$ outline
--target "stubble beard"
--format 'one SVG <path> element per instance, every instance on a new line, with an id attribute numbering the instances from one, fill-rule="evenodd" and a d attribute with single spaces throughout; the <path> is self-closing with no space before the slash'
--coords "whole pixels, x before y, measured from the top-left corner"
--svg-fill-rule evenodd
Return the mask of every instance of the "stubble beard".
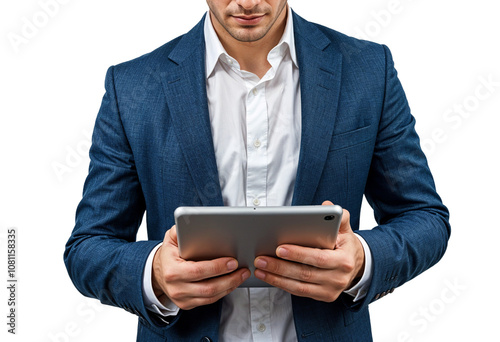
<path id="1" fill-rule="evenodd" d="M 259 28 L 251 26 L 241 26 L 237 28 L 233 28 L 226 25 L 224 21 L 217 15 L 212 11 L 214 14 L 214 16 L 219 23 L 230 36 L 236 40 L 240 42 L 253 42 L 258 41 L 265 37 L 274 25 L 286 7 L 287 2 L 285 1 L 283 5 L 279 10 L 273 21 L 265 27 Z M 262 11 L 257 8 L 257 9 L 251 11 L 247 11 L 243 13 L 226 13 L 223 15 L 230 16 L 239 15 L 243 14 L 248 16 L 254 14 L 260 14 L 265 13 L 265 15 L 268 15 L 269 11 Z M 248 32 L 254 28 L 257 32 Z"/>

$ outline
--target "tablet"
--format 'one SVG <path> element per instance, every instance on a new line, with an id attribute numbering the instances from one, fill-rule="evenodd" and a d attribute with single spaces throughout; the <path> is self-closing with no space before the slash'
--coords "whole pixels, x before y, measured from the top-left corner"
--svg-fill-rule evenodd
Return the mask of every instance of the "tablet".
<path id="1" fill-rule="evenodd" d="M 233 257 L 237 259 L 240 267 L 248 267 L 252 273 L 251 277 L 244 282 L 240 287 L 264 287 L 270 285 L 253 276 L 255 268 L 253 264 L 255 257 L 261 255 L 276 256 L 275 251 L 280 244 L 295 244 L 308 247 L 327 249 L 334 249 L 342 214 L 342 209 L 339 205 L 327 206 L 319 206 L 255 207 L 178 207 L 174 213 L 178 236 L 178 242 L 180 257 L 186 260 L 200 261 L 214 259 L 220 257 Z"/>

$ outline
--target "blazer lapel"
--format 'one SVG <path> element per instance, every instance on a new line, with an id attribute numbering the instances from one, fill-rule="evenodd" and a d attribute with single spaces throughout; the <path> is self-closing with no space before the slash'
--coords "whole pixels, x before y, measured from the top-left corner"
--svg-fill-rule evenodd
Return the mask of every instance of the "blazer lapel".
<path id="1" fill-rule="evenodd" d="M 327 37 L 312 24 L 293 13 L 296 51 L 299 65 L 302 109 L 302 129 L 299 161 L 292 205 L 311 204 L 319 182 L 326 159 L 333 131 L 340 90 L 342 55 Z M 161 73 L 161 77 L 170 112 L 179 142 L 203 205 L 211 206 L 223 204 L 214 150 L 207 104 L 205 76 L 205 51 L 202 21 L 179 40 L 178 44 L 168 57 L 176 65 Z"/>
<path id="2" fill-rule="evenodd" d="M 216 162 L 207 103 L 205 73 L 205 48 L 203 31 L 204 19 L 183 37 L 168 57 L 168 58 L 176 64 L 161 75 L 162 82 L 173 124 L 188 167 L 203 205 L 208 206 L 223 205 L 223 203 Z"/>
<path id="3" fill-rule="evenodd" d="M 339 97 L 342 62 L 342 55 L 332 43 L 317 27 L 303 19 L 294 13 L 294 29 L 296 50 L 299 67 L 301 92 L 302 126 L 301 143 L 299 161 L 292 205 L 307 205 L 312 203 L 326 160 L 332 136 Z"/>

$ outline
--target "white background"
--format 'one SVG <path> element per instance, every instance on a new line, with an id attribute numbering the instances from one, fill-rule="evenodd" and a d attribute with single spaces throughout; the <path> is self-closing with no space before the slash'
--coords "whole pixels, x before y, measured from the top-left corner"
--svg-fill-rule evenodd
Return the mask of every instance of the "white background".
<path id="1" fill-rule="evenodd" d="M 104 92 L 104 76 L 108 67 L 148 52 L 190 29 L 201 17 L 206 9 L 205 1 L 59 0 L 58 8 L 41 6 L 50 0 L 1 1 L 0 8 L 1 35 L 0 40 L 0 156 L 0 295 L 0 339 L 10 341 L 135 341 L 136 318 L 123 310 L 104 306 L 79 294 L 67 276 L 62 257 L 65 243 L 71 232 L 88 165 L 89 136 Z M 369 0 L 347 1 L 317 0 L 294 0 L 289 3 L 303 17 L 346 33 L 388 45 L 391 49 L 440 193 L 451 211 L 452 235 L 447 253 L 439 264 L 370 307 L 375 341 L 497 341 L 500 298 L 498 294 L 498 240 L 500 236 L 498 218 L 500 124 L 499 13 L 494 1 Z M 17 336 L 7 334 L 7 266 L 6 233 L 9 226 L 18 228 L 18 299 Z M 374 224 L 370 210 L 364 206 L 361 225 L 365 230 Z M 491 84 L 488 89 L 481 84 L 488 78 Z M 21 40 L 17 46 L 11 42 L 14 36 Z M 138 238 L 146 239 L 143 226 Z"/>

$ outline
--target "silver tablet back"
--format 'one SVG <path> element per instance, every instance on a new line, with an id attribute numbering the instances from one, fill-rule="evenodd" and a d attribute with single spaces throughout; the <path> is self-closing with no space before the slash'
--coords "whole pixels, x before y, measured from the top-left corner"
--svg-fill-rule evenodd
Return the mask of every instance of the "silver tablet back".
<path id="1" fill-rule="evenodd" d="M 235 257 L 239 263 L 239 267 L 248 267 L 252 273 L 252 277 L 243 283 L 241 287 L 260 287 L 269 285 L 253 276 L 254 269 L 253 262 L 256 256 L 263 255 L 275 256 L 275 249 L 282 244 L 294 244 L 315 248 L 334 249 L 342 214 L 342 207 L 336 206 L 301 206 L 279 207 L 181 207 L 177 208 L 174 214 L 177 226 L 179 249 L 180 255 L 183 259 L 196 261 L 228 256 Z"/>

